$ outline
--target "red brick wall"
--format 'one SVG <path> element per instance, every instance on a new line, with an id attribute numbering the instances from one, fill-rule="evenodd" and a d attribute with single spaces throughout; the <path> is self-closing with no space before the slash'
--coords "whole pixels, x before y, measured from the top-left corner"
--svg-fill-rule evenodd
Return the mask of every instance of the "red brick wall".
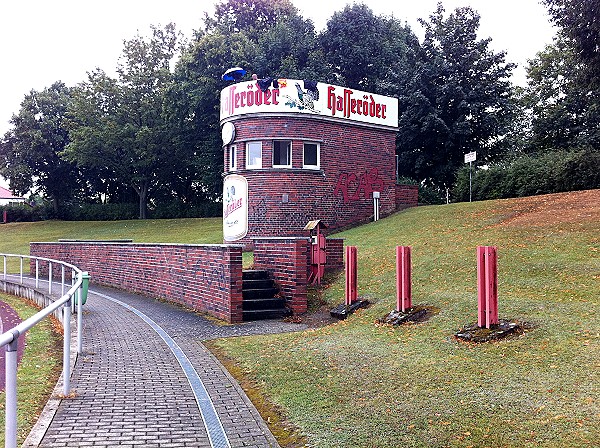
<path id="1" fill-rule="evenodd" d="M 310 265 L 310 239 L 302 237 L 263 237 L 254 239 L 254 270 L 265 270 L 270 272 L 277 285 L 281 288 L 281 292 L 286 299 L 290 308 L 297 314 L 307 312 L 307 290 Z M 343 246 L 344 240 L 340 238 L 327 238 L 327 259 L 326 270 L 333 269 L 343 269 Z"/>
<path id="2" fill-rule="evenodd" d="M 333 270 L 344 269 L 344 238 L 327 238 L 326 243 L 326 249 L 327 257 L 326 270 Z"/>
<path id="3" fill-rule="evenodd" d="M 368 221 L 373 215 L 372 191 L 380 191 L 380 216 L 385 216 L 396 210 L 395 159 L 395 130 L 386 128 L 349 123 L 319 116 L 314 117 L 303 115 L 299 117 L 262 117 L 239 118 L 235 120 L 236 130 L 237 162 L 238 169 L 234 172 L 247 178 L 249 189 L 249 236 L 241 243 L 248 243 L 253 237 L 266 236 L 306 236 L 302 229 L 309 220 L 320 219 L 328 226 L 329 232 Z M 292 169 L 272 168 L 272 142 L 275 138 L 292 140 Z M 263 170 L 245 170 L 245 144 L 249 141 L 261 141 L 263 146 L 262 162 Z M 320 143 L 320 170 L 302 169 L 302 151 L 304 142 Z M 225 147 L 225 158 L 229 151 L 230 146 Z M 226 175 L 230 171 L 226 163 Z"/>
<path id="4" fill-rule="evenodd" d="M 62 242 L 60 243 L 30 243 L 30 254 L 34 256 L 50 258 L 68 262 L 90 273 L 92 283 L 111 286 L 180 304 L 230 322 L 242 322 L 242 251 L 239 245 L 188 245 L 166 244 L 130 244 L 93 242 Z M 47 272 L 47 265 L 40 265 L 40 272 Z M 31 268 L 35 273 L 35 262 Z M 61 271 L 55 271 L 59 277 Z"/>
<path id="5" fill-rule="evenodd" d="M 396 190 L 396 209 L 401 210 L 406 208 L 413 207 L 418 205 L 418 185 L 412 185 L 398 184 L 395 186 Z"/>
<path id="6" fill-rule="evenodd" d="M 265 237 L 254 239 L 254 269 L 269 271 L 286 299 L 288 305 L 295 314 L 307 312 L 307 297 L 309 254 L 309 246 L 310 242 L 308 238 Z"/>

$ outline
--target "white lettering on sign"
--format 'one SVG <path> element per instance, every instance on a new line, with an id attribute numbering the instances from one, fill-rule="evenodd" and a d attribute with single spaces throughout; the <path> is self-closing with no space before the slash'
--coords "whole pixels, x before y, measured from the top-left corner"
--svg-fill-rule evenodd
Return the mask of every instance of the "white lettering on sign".
<path id="1" fill-rule="evenodd" d="M 476 160 L 476 152 L 469 152 L 471 153 L 466 153 L 464 156 L 464 162 L 467 163 L 472 162 Z"/>

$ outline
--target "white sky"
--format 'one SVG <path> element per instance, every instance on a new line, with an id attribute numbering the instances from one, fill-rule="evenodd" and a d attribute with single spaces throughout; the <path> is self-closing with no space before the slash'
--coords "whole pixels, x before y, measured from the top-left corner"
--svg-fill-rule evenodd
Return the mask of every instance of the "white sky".
<path id="1" fill-rule="evenodd" d="M 138 33 L 148 35 L 151 25 L 164 25 L 173 21 L 186 37 L 191 37 L 193 30 L 201 28 L 205 10 L 212 16 L 216 0 L 105 0 L 101 1 L 79 0 L 7 0 L 2 2 L 0 17 L 0 59 L 3 63 L 0 75 L 0 134 L 4 134 L 10 127 L 8 121 L 19 109 L 22 98 L 32 90 L 42 90 L 59 80 L 70 86 L 86 80 L 86 73 L 98 67 L 112 74 L 122 51 L 122 41 L 133 37 Z M 480 38 L 492 37 L 491 47 L 496 51 L 507 51 L 507 61 L 518 63 L 520 67 L 515 71 L 514 82 L 521 85 L 525 84 L 524 65 L 548 44 L 552 42 L 555 30 L 549 23 L 546 9 L 536 0 L 442 0 L 447 13 L 460 6 L 470 6 L 480 14 Z M 422 29 L 416 19 L 427 18 L 435 10 L 438 0 L 369 0 L 364 2 L 377 14 L 391 15 L 408 23 L 417 35 L 422 36 Z M 346 0 L 293 0 L 303 17 L 312 19 L 317 29 L 321 30 L 331 16 L 353 2 Z M 1 178 L 0 185 L 8 186 Z"/>

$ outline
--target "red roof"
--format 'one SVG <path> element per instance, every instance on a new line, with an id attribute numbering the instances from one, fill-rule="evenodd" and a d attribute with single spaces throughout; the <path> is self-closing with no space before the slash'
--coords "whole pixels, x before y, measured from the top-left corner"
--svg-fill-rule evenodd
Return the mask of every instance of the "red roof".
<path id="1" fill-rule="evenodd" d="M 9 190 L 4 188 L 0 186 L 0 199 L 22 199 L 24 198 L 15 195 Z"/>

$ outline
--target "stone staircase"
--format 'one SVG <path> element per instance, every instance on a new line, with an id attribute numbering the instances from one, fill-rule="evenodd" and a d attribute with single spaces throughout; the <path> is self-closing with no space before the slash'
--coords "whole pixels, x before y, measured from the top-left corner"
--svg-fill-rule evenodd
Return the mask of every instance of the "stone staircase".
<path id="1" fill-rule="evenodd" d="M 263 319 L 278 319 L 292 315 L 291 310 L 286 307 L 286 302 L 284 298 L 278 296 L 279 290 L 275 285 L 273 279 L 271 279 L 267 271 L 251 270 L 244 270 L 242 275 L 243 313 L 243 320 L 247 321 Z"/>

